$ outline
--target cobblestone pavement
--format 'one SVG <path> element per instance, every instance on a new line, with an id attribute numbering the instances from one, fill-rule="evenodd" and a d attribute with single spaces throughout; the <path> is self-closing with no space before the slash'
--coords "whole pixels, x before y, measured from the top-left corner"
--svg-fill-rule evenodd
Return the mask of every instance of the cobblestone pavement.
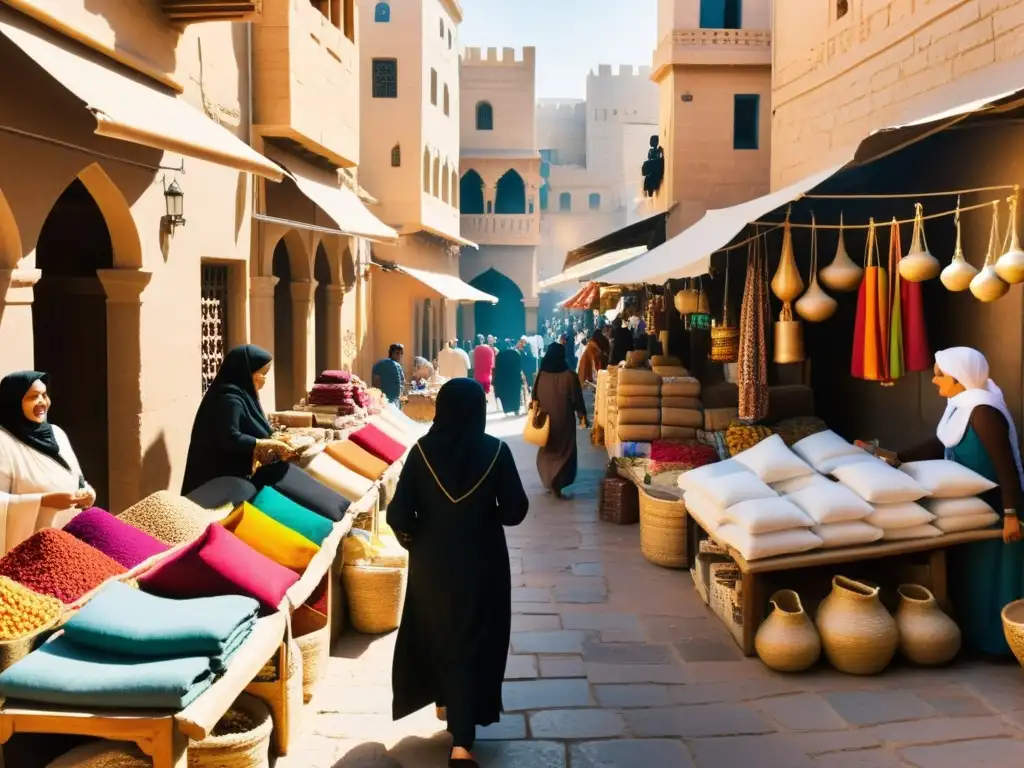
<path id="1" fill-rule="evenodd" d="M 504 695 L 506 714 L 500 724 L 480 731 L 476 753 L 483 768 L 726 768 L 749 765 L 764 768 L 1004 767 L 1024 764 L 1024 675 L 1020 668 L 960 662 L 945 670 L 921 670 L 895 665 L 879 678 L 851 678 L 824 666 L 799 676 L 782 676 L 769 671 L 755 659 L 744 659 L 723 627 L 698 599 L 688 574 L 648 565 L 639 551 L 637 526 L 620 528 L 597 522 L 595 501 L 605 453 L 590 446 L 587 432 L 579 432 L 581 470 L 574 500 L 560 502 L 543 493 L 534 466 L 535 451 L 519 439 L 522 421 L 492 417 L 490 431 L 509 440 L 531 499 L 531 511 L 524 525 L 509 531 L 513 575 L 513 632 Z M 389 679 L 395 634 L 371 639 L 348 631 L 333 650 L 329 674 L 306 712 L 305 737 L 279 768 L 431 768 L 445 766 L 449 743 L 431 708 L 392 724 Z"/>

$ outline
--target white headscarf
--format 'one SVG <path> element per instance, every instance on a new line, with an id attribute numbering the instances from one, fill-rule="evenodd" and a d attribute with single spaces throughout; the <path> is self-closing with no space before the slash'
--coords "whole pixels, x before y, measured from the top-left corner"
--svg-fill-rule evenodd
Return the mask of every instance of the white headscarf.
<path id="1" fill-rule="evenodd" d="M 949 399 L 945 412 L 937 428 L 937 436 L 946 448 L 953 448 L 960 442 L 968 427 L 973 409 L 981 404 L 997 408 L 1003 415 L 1009 427 L 1009 438 L 1019 476 L 1024 484 L 1024 475 L 1014 421 L 1001 390 L 989 377 L 989 365 L 984 355 L 973 348 L 955 347 L 935 352 L 936 363 L 942 372 L 954 378 L 965 387 L 965 391 Z"/>

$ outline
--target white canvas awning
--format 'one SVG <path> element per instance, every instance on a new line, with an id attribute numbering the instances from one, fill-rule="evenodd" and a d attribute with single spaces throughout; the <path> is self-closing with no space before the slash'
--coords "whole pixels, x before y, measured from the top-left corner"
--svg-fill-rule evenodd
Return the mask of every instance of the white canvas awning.
<path id="1" fill-rule="evenodd" d="M 539 283 L 537 287 L 542 291 L 580 282 L 598 281 L 601 276 L 637 258 L 648 250 L 646 246 L 637 246 L 612 252 L 577 265 Z"/>
<path id="2" fill-rule="evenodd" d="M 257 174 L 279 182 L 283 176 L 281 169 L 225 128 L 210 119 L 198 109 L 160 85 L 83 46 L 44 27 L 20 13 L 0 5 L 0 33 L 82 102 L 96 120 L 95 133 L 105 137 L 139 144 Z M 11 71 L 3 76 L 15 76 Z"/>
<path id="3" fill-rule="evenodd" d="M 700 276 L 708 272 L 712 253 L 728 245 L 748 224 L 781 207 L 800 198 L 851 164 L 863 163 L 891 153 L 940 131 L 969 115 L 1010 97 L 1024 90 L 1024 59 L 1019 59 L 988 68 L 929 93 L 925 101 L 914 103 L 914 114 L 908 110 L 900 124 L 873 131 L 869 136 L 831 156 L 832 165 L 795 183 L 764 196 L 727 208 L 709 210 L 701 219 L 681 233 L 643 255 L 602 276 L 600 281 L 611 284 L 662 284 L 668 279 Z"/>
<path id="4" fill-rule="evenodd" d="M 405 274 L 425 285 L 445 298 L 459 303 L 484 301 L 494 304 L 498 303 L 498 298 L 482 291 L 463 281 L 458 276 L 418 269 L 402 265 L 388 265 L 395 270 Z M 383 264 L 375 263 L 375 266 L 383 268 Z"/>

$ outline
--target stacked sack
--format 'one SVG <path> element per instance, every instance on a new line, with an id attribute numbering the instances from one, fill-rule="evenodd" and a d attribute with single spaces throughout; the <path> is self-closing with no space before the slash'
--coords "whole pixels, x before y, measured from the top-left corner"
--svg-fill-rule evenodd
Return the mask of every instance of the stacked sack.
<path id="1" fill-rule="evenodd" d="M 996 488 L 997 484 L 964 466 L 949 460 L 932 460 L 905 463 L 900 466 L 900 470 L 911 477 L 927 491 L 927 499 L 922 502 L 927 511 L 934 516 L 933 526 L 943 533 L 953 533 L 987 528 L 999 522 L 1001 517 L 989 504 L 977 496 Z"/>
<path id="2" fill-rule="evenodd" d="M 661 378 L 661 437 L 667 439 L 694 439 L 698 429 L 705 429 L 705 420 L 699 380 L 691 376 L 678 358 L 659 356 L 652 359 L 652 371 Z"/>
<path id="3" fill-rule="evenodd" d="M 317 378 L 306 400 L 312 406 L 328 407 L 342 415 L 354 415 L 360 409 L 369 408 L 371 401 L 366 386 L 359 378 L 346 371 L 325 370 Z"/>
<path id="4" fill-rule="evenodd" d="M 917 502 L 927 495 L 927 490 L 907 474 L 893 468 L 828 429 L 794 443 L 793 451 L 821 474 L 836 477 L 837 484 L 820 475 L 806 486 L 795 491 L 809 503 L 821 505 L 825 499 L 832 507 L 829 512 L 835 521 L 864 522 L 882 532 L 881 540 L 894 541 L 942 536 L 942 531 L 933 525 L 934 515 Z M 869 539 L 864 531 L 865 540 L 855 543 L 867 543 L 876 539 Z"/>
<path id="5" fill-rule="evenodd" d="M 658 374 L 646 369 L 620 368 L 617 372 L 615 395 L 616 409 L 615 422 L 616 442 L 648 442 L 661 437 L 661 398 L 662 378 Z"/>
<path id="6" fill-rule="evenodd" d="M 607 368 L 607 392 L 605 400 L 607 407 L 605 415 L 605 448 L 612 455 L 618 440 L 617 431 L 618 406 L 617 402 L 618 392 L 618 374 L 621 369 L 616 366 Z"/>

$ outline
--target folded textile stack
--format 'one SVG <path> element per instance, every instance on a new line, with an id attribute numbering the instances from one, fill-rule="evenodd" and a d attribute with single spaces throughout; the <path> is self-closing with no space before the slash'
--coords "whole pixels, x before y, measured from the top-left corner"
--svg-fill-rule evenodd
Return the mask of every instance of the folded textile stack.
<path id="1" fill-rule="evenodd" d="M 987 528 L 999 522 L 1001 517 L 987 502 L 977 496 L 996 488 L 997 484 L 968 468 L 953 461 L 943 460 L 909 462 L 901 465 L 900 470 L 910 476 L 927 491 L 927 499 L 922 502 L 927 511 L 934 516 L 933 526 L 944 533 L 952 533 Z"/>
<path id="2" fill-rule="evenodd" d="M 107 585 L 63 627 L 63 635 L 47 643 L 0 674 L 0 696 L 59 705 L 99 707 L 178 709 L 185 707 L 213 684 L 254 629 L 259 604 L 248 597 L 229 596 L 190 600 L 169 600 L 141 592 L 118 582 Z"/>
<path id="3" fill-rule="evenodd" d="M 307 400 L 310 405 L 319 406 L 337 406 L 339 413 L 345 415 L 355 413 L 357 408 L 367 409 L 370 405 L 370 398 L 364 387 L 354 382 L 344 383 L 314 383 Z"/>
<path id="4" fill-rule="evenodd" d="M 345 384 L 350 383 L 353 379 L 351 372 L 338 370 L 324 370 L 315 380 L 315 384 L 327 384 L 336 383 Z"/>

